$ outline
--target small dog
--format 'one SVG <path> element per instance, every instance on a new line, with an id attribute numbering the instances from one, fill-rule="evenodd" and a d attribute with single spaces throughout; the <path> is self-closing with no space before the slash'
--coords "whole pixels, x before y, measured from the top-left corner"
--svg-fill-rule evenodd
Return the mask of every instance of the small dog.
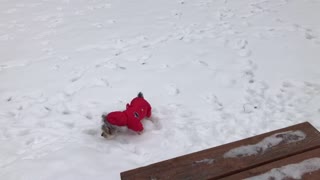
<path id="1" fill-rule="evenodd" d="M 104 124 L 103 124 L 101 128 L 103 132 L 102 132 L 101 136 L 105 137 L 106 138 L 112 137 L 116 131 L 118 125 L 119 126 L 127 126 L 129 130 L 130 129 L 140 134 L 143 132 L 143 126 L 141 122 L 142 119 L 151 117 L 151 105 L 144 98 L 143 94 L 140 92 L 137 97 L 136 97 L 130 102 L 131 103 L 126 105 L 126 110 L 122 111 L 118 111 L 112 112 L 106 115 L 102 115 L 102 120 Z"/>

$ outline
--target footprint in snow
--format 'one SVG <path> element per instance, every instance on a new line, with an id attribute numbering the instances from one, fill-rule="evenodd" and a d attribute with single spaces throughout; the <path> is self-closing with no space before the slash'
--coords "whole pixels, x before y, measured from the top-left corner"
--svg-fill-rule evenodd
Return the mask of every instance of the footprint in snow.
<path id="1" fill-rule="evenodd" d="M 100 130 L 96 129 L 87 129 L 82 131 L 83 133 L 88 135 L 95 136 L 99 134 L 100 132 Z"/>
<path id="2" fill-rule="evenodd" d="M 205 101 L 212 105 L 214 108 L 214 109 L 219 111 L 223 110 L 224 106 L 223 105 L 219 100 L 214 94 L 210 94 L 204 97 Z"/>
<path id="3" fill-rule="evenodd" d="M 142 57 L 138 59 L 138 62 L 142 65 L 144 65 L 148 63 L 146 62 L 150 59 L 151 55 L 146 55 L 142 56 Z"/>
<path id="4" fill-rule="evenodd" d="M 245 70 L 244 73 L 243 77 L 248 80 L 249 83 L 251 84 L 255 82 L 254 77 L 255 77 L 253 71 L 251 70 Z"/>
<path id="5" fill-rule="evenodd" d="M 106 78 L 101 78 L 97 79 L 93 79 L 91 82 L 93 83 L 89 86 L 95 87 L 93 86 L 102 87 L 111 87 L 110 83 L 109 82 Z"/>
<path id="6" fill-rule="evenodd" d="M 180 90 L 174 85 L 167 85 L 165 88 L 166 91 L 168 95 L 172 96 L 176 96 L 180 94 Z"/>
<path id="7" fill-rule="evenodd" d="M 246 113 L 252 113 L 255 109 L 259 109 L 257 108 L 259 107 L 248 103 L 246 104 L 244 104 L 243 107 L 243 112 Z"/>
<path id="8" fill-rule="evenodd" d="M 86 113 L 82 115 L 86 118 L 86 119 L 91 120 L 93 119 L 93 115 L 89 112 Z"/>
<path id="9" fill-rule="evenodd" d="M 313 40 L 317 38 L 314 33 L 310 30 L 306 30 L 304 33 L 305 39 L 309 40 Z"/>
<path id="10" fill-rule="evenodd" d="M 200 60 L 194 60 L 193 62 L 200 65 L 205 67 L 209 67 L 209 65 L 206 61 Z"/>
<path id="11" fill-rule="evenodd" d="M 249 57 L 251 54 L 251 50 L 246 49 L 242 49 L 238 51 L 238 55 L 241 57 Z"/>
<path id="12" fill-rule="evenodd" d="M 75 82 L 82 78 L 82 76 L 85 74 L 82 72 L 75 72 L 74 71 L 73 76 L 70 80 L 70 82 Z"/>
<path id="13" fill-rule="evenodd" d="M 73 122 L 63 122 L 63 125 L 68 128 L 71 129 L 73 129 L 75 127 L 75 123 Z"/>
<path id="14" fill-rule="evenodd" d="M 30 134 L 30 130 L 28 129 L 23 129 L 25 130 L 21 130 L 18 134 L 20 136 L 25 136 Z"/>
<path id="15" fill-rule="evenodd" d="M 320 44 L 320 41 L 317 34 L 312 29 L 304 27 L 298 24 L 294 24 L 293 27 L 295 30 L 301 32 L 305 39 L 308 40 L 312 41 L 316 44 Z"/>
<path id="16" fill-rule="evenodd" d="M 154 115 L 152 116 L 148 119 L 146 120 L 150 120 L 153 124 L 154 125 L 153 129 L 156 130 L 161 130 L 162 128 L 162 126 L 160 122 L 160 118 Z"/>
<path id="17" fill-rule="evenodd" d="M 109 69 L 116 70 L 120 70 L 118 69 L 122 70 L 126 70 L 127 68 L 116 63 L 109 61 L 105 61 L 107 62 L 103 62 L 96 65 L 96 68 L 103 67 L 105 67 Z"/>
<path id="18" fill-rule="evenodd" d="M 236 50 L 238 50 L 238 55 L 241 57 L 247 57 L 251 55 L 251 50 L 248 49 L 248 44 L 249 44 L 247 40 L 245 39 L 238 39 L 234 41 L 232 41 L 229 43 L 231 47 L 232 48 Z"/>

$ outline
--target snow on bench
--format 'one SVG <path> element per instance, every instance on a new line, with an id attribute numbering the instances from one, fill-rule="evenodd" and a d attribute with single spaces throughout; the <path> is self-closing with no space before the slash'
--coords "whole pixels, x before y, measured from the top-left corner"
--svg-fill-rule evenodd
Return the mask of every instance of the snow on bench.
<path id="1" fill-rule="evenodd" d="M 242 146 L 237 148 L 232 149 L 225 153 L 224 156 L 226 158 L 230 158 L 248 156 L 260 154 L 265 152 L 275 146 L 279 145 L 280 143 L 284 143 L 286 144 L 303 140 L 307 136 L 301 131 L 289 131 L 285 132 L 277 133 L 275 134 L 265 138 L 257 144 L 251 145 Z"/>
<path id="2" fill-rule="evenodd" d="M 207 179 L 242 179 L 251 177 L 254 179 L 273 177 L 277 177 L 281 174 L 287 177 L 301 177 L 305 174 L 309 175 L 311 173 L 315 174 L 320 173 L 318 166 L 312 165 L 319 160 L 320 150 L 320 134 L 310 123 L 306 122 L 274 131 L 231 143 L 201 151 L 160 162 L 121 173 L 121 180 L 136 179 L 142 180 L 145 179 L 152 180 L 175 179 L 175 180 L 182 179 L 196 180 Z M 290 174 L 296 167 L 300 168 L 299 173 L 292 176 Z M 305 167 L 312 168 L 307 170 Z M 289 172 L 288 174 L 282 172 Z"/>
<path id="3" fill-rule="evenodd" d="M 308 159 L 296 164 L 290 164 L 279 168 L 271 169 L 270 171 L 263 174 L 248 178 L 245 179 L 247 180 L 252 180 L 271 179 L 281 179 L 290 178 L 297 179 L 301 179 L 305 174 L 320 170 L 320 158 L 310 158 L 312 159 Z"/>
<path id="4" fill-rule="evenodd" d="M 320 176 L 320 148 L 313 150 L 294 156 L 286 158 L 261 166 L 242 172 L 222 179 L 227 180 L 242 179 L 251 180 L 267 180 L 272 179 L 276 180 L 281 179 L 313 179 L 318 180 Z"/>

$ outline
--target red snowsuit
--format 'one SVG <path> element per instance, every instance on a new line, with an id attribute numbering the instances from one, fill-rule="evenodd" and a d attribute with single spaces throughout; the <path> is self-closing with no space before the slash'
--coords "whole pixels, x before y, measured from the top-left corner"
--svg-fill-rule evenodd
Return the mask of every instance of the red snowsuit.
<path id="1" fill-rule="evenodd" d="M 151 115 L 151 107 L 149 103 L 142 97 L 137 97 L 132 100 L 130 104 L 127 104 L 126 109 L 127 110 L 121 111 L 117 111 L 109 113 L 105 118 L 104 121 L 108 121 L 110 124 L 118 126 L 126 126 L 130 129 L 134 131 L 139 132 L 143 131 L 143 126 L 141 122 L 140 122 L 143 118 L 152 116 Z"/>

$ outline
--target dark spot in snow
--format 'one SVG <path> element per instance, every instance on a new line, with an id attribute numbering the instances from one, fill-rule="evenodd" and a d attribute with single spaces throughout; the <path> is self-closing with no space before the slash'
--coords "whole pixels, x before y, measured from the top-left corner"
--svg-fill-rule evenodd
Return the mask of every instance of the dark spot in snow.
<path id="1" fill-rule="evenodd" d="M 70 112 L 66 110 L 62 112 L 63 115 L 67 115 L 71 113 Z"/>
<path id="2" fill-rule="evenodd" d="M 85 129 L 87 130 L 83 130 L 83 133 L 94 136 L 98 134 L 100 132 L 98 130 L 94 129 Z"/>
<path id="3" fill-rule="evenodd" d="M 75 82 L 79 80 L 81 78 L 79 77 L 75 77 L 70 80 L 71 82 Z"/>
<path id="4" fill-rule="evenodd" d="M 249 83 L 254 83 L 254 80 L 250 80 Z"/>
<path id="5" fill-rule="evenodd" d="M 65 126 L 70 129 L 74 128 L 75 124 L 72 122 L 67 122 L 63 124 L 65 125 Z"/>
<path id="6" fill-rule="evenodd" d="M 91 114 L 86 114 L 85 117 L 90 120 L 94 119 L 93 118 Z"/>
<path id="7" fill-rule="evenodd" d="M 6 100 L 9 102 L 12 101 L 12 97 L 10 97 Z"/>

